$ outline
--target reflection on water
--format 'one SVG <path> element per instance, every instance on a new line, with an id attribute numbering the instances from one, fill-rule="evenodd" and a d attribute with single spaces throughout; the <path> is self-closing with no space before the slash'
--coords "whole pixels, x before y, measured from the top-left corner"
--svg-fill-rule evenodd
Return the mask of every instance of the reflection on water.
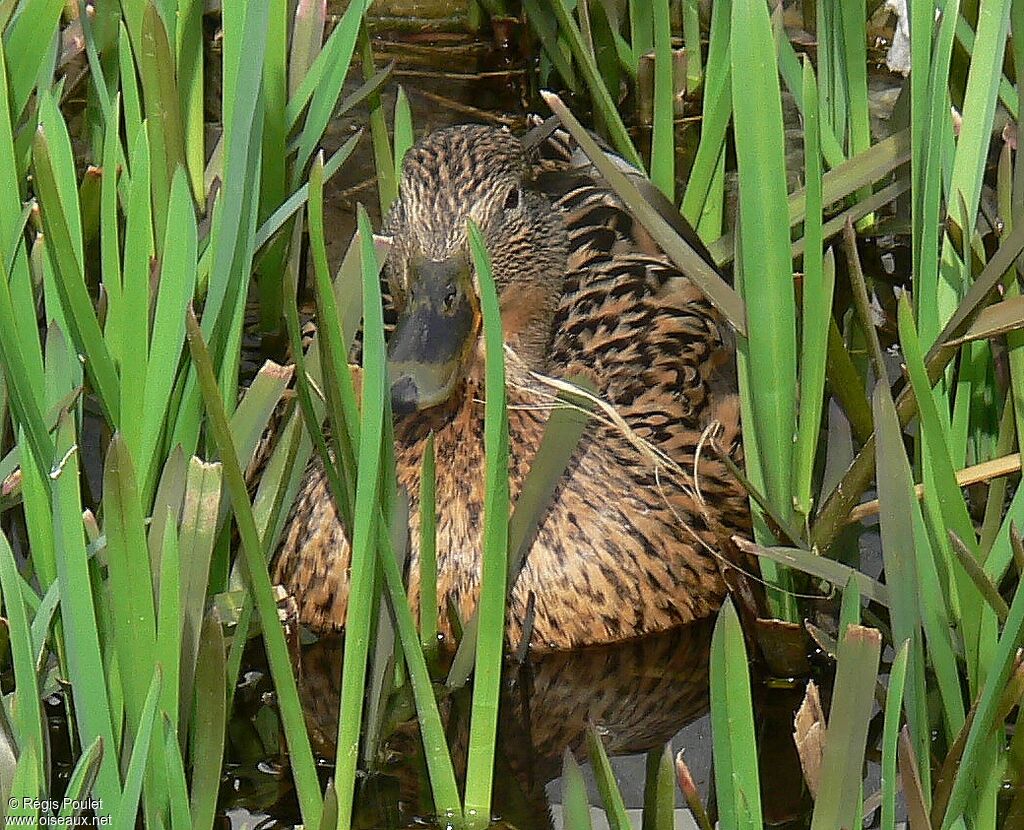
<path id="1" fill-rule="evenodd" d="M 708 774 L 709 657 L 712 623 L 707 621 L 616 645 L 529 657 L 520 665 L 505 665 L 495 784 L 494 814 L 520 830 L 549 827 L 549 806 L 545 785 L 560 774 L 564 749 L 569 748 L 581 761 L 586 759 L 585 735 L 588 723 L 594 723 L 610 756 L 643 753 L 681 736 L 703 794 L 709 796 L 703 780 Z M 229 763 L 221 796 L 223 827 L 267 829 L 293 827 L 300 819 L 288 772 L 269 677 L 262 654 L 255 648 L 246 663 L 252 667 L 236 691 L 235 715 L 229 731 Z M 432 807 L 420 738 L 408 687 L 395 692 L 386 707 L 391 725 L 378 753 L 375 772 L 361 779 L 356 825 L 364 828 L 429 826 Z M 779 690 L 755 679 L 753 688 L 766 822 L 773 826 L 802 827 L 809 806 L 791 736 L 793 713 L 802 696 L 802 684 Z M 306 721 L 321 767 L 323 785 L 332 777 L 338 717 L 343 639 L 331 637 L 303 647 L 296 669 Z M 460 777 L 466 760 L 470 689 L 439 697 L 453 759 Z M 642 788 L 642 771 L 637 782 L 627 771 L 624 790 Z"/>
<path id="2" fill-rule="evenodd" d="M 568 746 L 582 761 L 586 755 L 585 736 L 588 723 L 594 723 L 610 754 L 638 753 L 661 745 L 707 709 L 711 623 L 706 621 L 622 644 L 528 657 L 519 665 L 507 664 L 499 728 L 499 753 L 495 812 L 522 828 L 547 826 L 548 807 L 544 785 L 560 773 L 563 753 Z M 378 773 L 365 780 L 359 803 L 371 826 L 406 824 L 431 811 L 415 720 L 400 722 L 381 745 Z M 333 760 L 337 728 L 343 639 L 330 637 L 303 648 L 298 668 L 300 696 L 317 756 Z M 232 785 L 235 797 L 250 808 L 262 803 L 266 814 L 278 818 L 273 827 L 299 820 L 278 788 L 282 783 L 264 759 L 261 769 L 236 767 Z M 232 731 L 253 749 L 268 749 L 258 721 L 267 719 L 260 706 L 267 702 L 263 678 L 252 672 L 236 694 L 241 709 L 256 703 L 245 724 Z M 467 748 L 469 690 L 442 698 L 442 710 L 447 719 L 449 743 L 458 770 L 464 765 Z M 390 703 L 392 712 L 401 711 L 409 690 L 398 690 Z"/>
<path id="3" fill-rule="evenodd" d="M 520 666 L 507 666 L 498 739 L 509 768 L 525 791 L 540 789 L 560 772 L 563 751 L 568 747 L 581 758 L 585 753 L 585 731 L 589 721 L 598 729 L 610 754 L 641 752 L 664 743 L 686 723 L 704 711 L 708 704 L 708 666 L 711 625 L 704 622 L 622 644 L 528 657 Z M 302 654 L 300 691 L 310 730 L 324 741 L 318 748 L 333 758 L 333 734 L 337 729 L 341 644 L 335 639 L 319 641 Z M 445 701 L 451 711 L 449 739 L 457 763 L 464 756 L 468 718 L 460 717 L 463 700 L 458 695 Z M 405 750 L 401 729 L 393 746 Z"/>

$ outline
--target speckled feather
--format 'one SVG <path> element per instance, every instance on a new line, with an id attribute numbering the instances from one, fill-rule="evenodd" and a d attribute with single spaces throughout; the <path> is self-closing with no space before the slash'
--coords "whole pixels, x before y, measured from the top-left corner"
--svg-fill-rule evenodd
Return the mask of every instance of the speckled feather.
<path id="1" fill-rule="evenodd" d="M 509 599 L 509 642 L 519 643 L 530 595 L 534 606 L 530 645 L 543 650 L 621 641 L 707 617 L 720 606 L 726 589 L 722 574 L 728 535 L 750 531 L 746 496 L 711 450 L 697 451 L 706 426 L 720 422 L 719 445 L 739 454 L 739 406 L 732 389 L 731 358 L 721 319 L 692 282 L 662 257 L 614 196 L 587 171 L 569 170 L 556 141 L 547 142 L 548 157 L 527 167 L 520 144 L 505 131 L 465 126 L 429 136 L 408 154 L 403 170 L 403 191 L 387 225 L 417 237 L 413 243 L 434 257 L 446 256 L 463 244 L 467 214 L 484 227 L 511 187 L 542 187 L 553 201 L 523 208 L 545 211 L 545 232 L 565 240 L 565 260 L 532 249 L 520 238 L 488 239 L 504 299 L 520 286 L 543 287 L 554 309 L 542 349 L 524 336 L 522 358 L 507 361 L 511 497 L 515 500 L 543 435 L 547 412 L 536 406 L 543 394 L 530 369 L 561 377 L 586 376 L 636 433 L 690 472 L 699 456 L 697 480 L 655 466 L 618 428 L 592 420 L 561 481 Z M 409 595 L 418 606 L 418 513 L 419 471 L 426 437 L 433 431 L 437 458 L 437 543 L 440 620 L 450 599 L 464 620 L 472 613 L 478 595 L 483 512 L 483 389 L 479 369 L 470 372 L 460 395 L 442 406 L 395 421 L 397 476 L 411 497 Z M 273 576 L 294 597 L 301 622 L 319 633 L 343 628 L 347 604 L 349 553 L 322 468 L 316 460 L 309 467 L 277 552 Z M 390 268 L 401 294 L 400 260 Z M 517 347 L 514 323 L 506 327 L 508 342 Z"/>

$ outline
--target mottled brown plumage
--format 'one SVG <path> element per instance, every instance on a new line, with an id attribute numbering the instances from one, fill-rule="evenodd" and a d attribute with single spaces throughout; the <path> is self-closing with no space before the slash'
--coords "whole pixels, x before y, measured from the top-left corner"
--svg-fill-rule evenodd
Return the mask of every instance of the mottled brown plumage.
<path id="1" fill-rule="evenodd" d="M 511 133 L 487 127 L 463 126 L 435 132 L 413 148 L 404 162 L 399 197 L 384 227 L 395 239 L 385 270 L 398 307 L 416 290 L 416 262 L 449 262 L 466 255 L 466 218 L 473 218 L 486 237 L 499 290 L 506 341 L 514 353 L 507 358 L 511 495 L 514 502 L 540 442 L 549 411 L 541 405 L 549 392 L 530 371 L 557 377 L 585 376 L 643 440 L 673 459 L 685 473 L 657 465 L 618 427 L 592 419 L 560 483 L 509 599 L 509 642 L 519 643 L 531 594 L 535 613 L 529 637 L 535 649 L 561 649 L 621 641 L 707 617 L 719 607 L 725 592 L 722 550 L 729 535 L 749 530 L 746 496 L 701 436 L 717 421 L 717 445 L 738 454 L 739 415 L 729 376 L 731 361 L 720 318 L 695 285 L 658 253 L 619 202 L 585 167 L 575 167 L 565 144 L 553 139 L 531 159 Z M 465 620 L 472 614 L 478 594 L 483 511 L 483 349 L 476 344 L 455 393 L 440 406 L 395 418 L 397 476 L 411 499 L 409 595 L 418 604 L 418 501 L 420 464 L 427 435 L 436 435 L 438 598 L 442 621 L 449 599 Z M 319 633 L 343 628 L 347 606 L 349 551 L 321 465 L 314 461 L 307 472 L 275 559 L 274 576 L 295 599 L 301 621 Z"/>

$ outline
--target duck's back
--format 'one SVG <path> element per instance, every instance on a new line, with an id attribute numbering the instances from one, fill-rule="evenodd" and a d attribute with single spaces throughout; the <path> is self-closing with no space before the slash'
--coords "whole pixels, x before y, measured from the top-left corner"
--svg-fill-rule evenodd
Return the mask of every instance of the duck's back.
<path id="1" fill-rule="evenodd" d="M 700 290 L 663 256 L 657 244 L 604 183 L 567 134 L 558 129 L 536 147 L 535 184 L 562 214 L 569 236 L 570 252 L 565 286 L 553 329 L 552 365 L 568 366 L 577 362 L 601 368 L 611 403 L 627 407 L 646 393 L 679 395 L 683 420 L 696 424 L 713 406 L 707 399 L 711 392 L 721 398 L 736 393 L 734 345 L 730 329 Z M 665 199 L 666 215 L 674 217 L 673 226 L 716 271 L 711 255 L 694 231 Z M 662 194 L 633 171 L 636 181 L 644 183 L 652 198 Z M 624 169 L 633 169 L 619 160 Z"/>
<path id="2" fill-rule="evenodd" d="M 717 454 L 723 450 L 741 463 L 739 404 L 736 393 L 733 349 L 725 323 L 697 287 L 659 253 L 652 240 L 588 166 L 581 164 L 565 136 L 552 138 L 535 180 L 563 215 L 570 238 L 569 268 L 554 325 L 547 373 L 565 378 L 586 377 L 603 400 L 612 405 L 628 427 L 594 423 L 583 438 L 512 593 L 510 637 L 518 640 L 517 621 L 533 603 L 533 643 L 558 648 L 622 640 L 703 618 L 715 612 L 726 592 L 722 574 L 731 535 L 749 533 L 750 522 L 746 495 Z M 675 463 L 661 463 L 658 453 Z"/>

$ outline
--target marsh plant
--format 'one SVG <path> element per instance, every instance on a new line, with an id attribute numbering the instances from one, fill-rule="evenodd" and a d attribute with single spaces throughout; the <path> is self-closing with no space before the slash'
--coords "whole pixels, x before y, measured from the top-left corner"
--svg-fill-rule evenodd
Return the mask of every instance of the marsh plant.
<path id="1" fill-rule="evenodd" d="M 416 135 L 404 93 L 390 112 L 379 94 L 393 79 L 374 63 L 370 0 L 352 0 L 334 17 L 317 0 L 99 2 L 5 0 L 0 6 L 0 570 L 4 624 L 0 629 L 0 814 L 32 824 L 88 811 L 115 827 L 213 827 L 229 720 L 247 641 L 262 638 L 303 826 L 352 827 L 361 771 L 373 771 L 390 697 L 409 691 L 422 739 L 433 816 L 450 827 L 485 827 L 491 819 L 508 556 L 528 519 L 509 504 L 503 342 L 487 247 L 472 233 L 486 344 L 486 527 L 481 612 L 466 628 L 450 672 L 440 673 L 434 616 L 411 614 L 400 564 L 407 520 L 395 482 L 379 272 L 383 253 L 365 210 L 342 266 L 332 272 L 325 249 L 324 190 L 355 152 L 373 153 L 382 210 L 396 197 L 397 165 Z M 1024 604 L 1019 442 L 1024 426 L 1024 315 L 1019 294 L 1024 233 L 1024 169 L 1017 152 L 1020 94 L 1024 86 L 1024 1 L 908 2 L 911 67 L 887 138 L 871 134 L 868 33 L 891 24 L 879 3 L 805 1 L 788 11 L 764 0 L 521 0 L 479 0 L 468 9 L 471 22 L 523 14 L 535 51 L 536 107 L 552 112 L 671 261 L 697 284 L 734 331 L 753 537 L 740 543 L 759 559 L 766 618 L 802 624 L 814 596 L 837 600 L 837 626 L 814 633 L 835 674 L 834 691 L 817 720 L 818 750 L 804 749 L 816 830 L 860 826 L 867 814 L 888 829 L 905 813 L 912 828 L 1024 828 L 1024 739 L 1016 730 Z M 327 466 L 338 511 L 351 519 L 352 567 L 335 762 L 330 786 L 321 788 L 268 562 L 308 461 L 316 452 Z M 710 648 L 716 815 L 728 830 L 763 826 L 749 668 L 758 640 L 744 637 L 744 599 L 724 604 Z M 266 364 L 238 390 L 245 327 L 287 331 L 295 367 Z M 861 267 L 856 239 L 895 233 L 911 254 L 897 291 Z M 458 781 L 439 702 L 473 678 L 466 780 Z M 644 827 L 671 827 L 677 774 L 667 750 L 651 752 Z M 588 744 L 611 825 L 629 826 L 598 732 Z M 859 571 L 850 534 L 878 513 L 884 573 Z M 585 829 L 591 820 L 577 760 L 565 756 L 565 826 Z M 332 118 L 368 109 L 367 127 L 328 157 L 319 149 Z M 318 332 L 304 351 L 297 289 L 308 271 Z M 785 156 L 783 100 L 799 112 L 803 168 Z M 57 781 L 51 728 L 55 716 L 70 734 L 72 771 Z M 244 475 L 273 416 L 279 437 L 255 484 Z M 683 153 L 677 122 L 680 107 L 702 115 L 694 154 Z M 580 422 L 552 417 L 553 445 L 573 446 Z M 680 215 L 695 228 L 714 262 L 706 262 L 678 232 Z M 600 145 L 562 100 L 587 101 Z M 686 798 L 705 827 L 709 813 L 681 770 Z M 866 760 L 881 765 L 879 792 L 866 791 Z M 421 502 L 432 505 L 428 456 Z M 362 365 L 348 364 L 360 328 Z M 608 146 L 640 174 L 627 176 Z"/>

